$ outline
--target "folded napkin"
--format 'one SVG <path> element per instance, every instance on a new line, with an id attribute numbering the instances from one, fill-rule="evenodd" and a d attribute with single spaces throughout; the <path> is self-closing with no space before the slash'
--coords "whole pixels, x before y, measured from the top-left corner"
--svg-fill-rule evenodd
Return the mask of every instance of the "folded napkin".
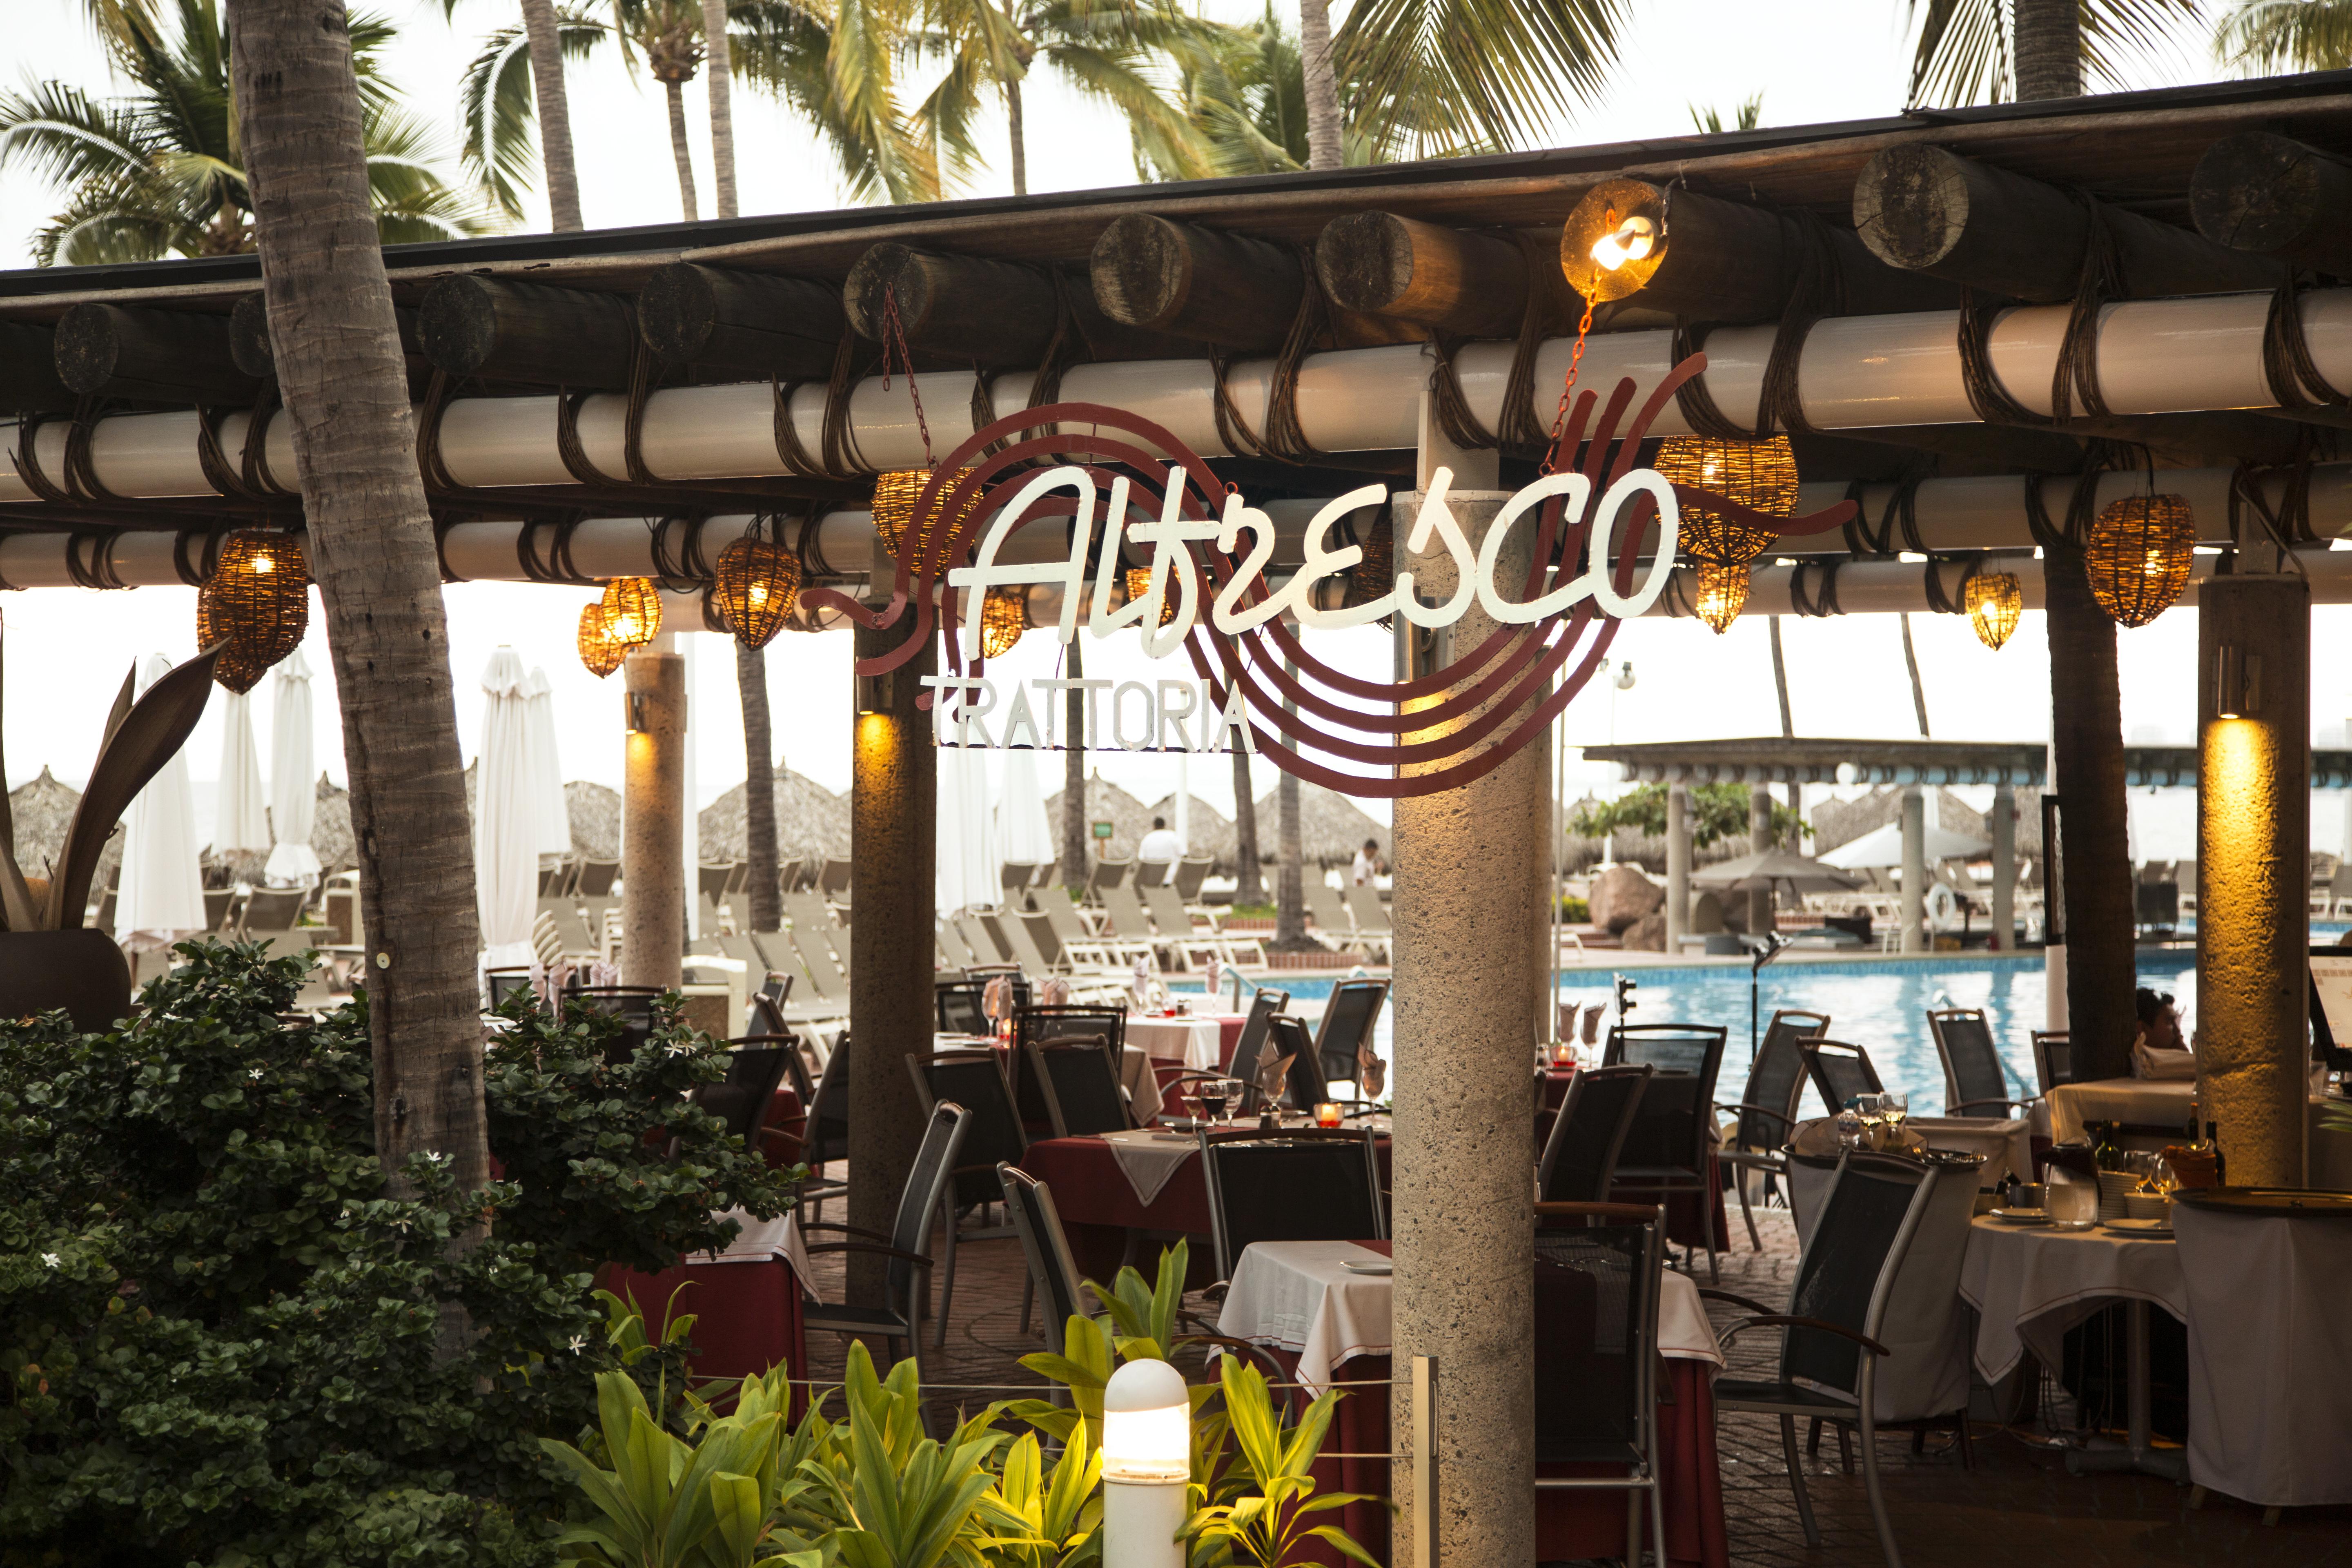
<path id="1" fill-rule="evenodd" d="M 2136 1041 L 2133 1050 L 2133 1072 L 2136 1079 L 2149 1080 L 2189 1081 L 2197 1078 L 2196 1056 L 2191 1050 L 2151 1048 L 2145 1040 Z"/>
<path id="2" fill-rule="evenodd" d="M 1140 1204 L 1150 1206 L 1180 1167 L 1196 1153 L 1198 1145 L 1193 1141 L 1176 1141 L 1144 1130 L 1099 1134 L 1110 1148 L 1115 1160 Z"/>

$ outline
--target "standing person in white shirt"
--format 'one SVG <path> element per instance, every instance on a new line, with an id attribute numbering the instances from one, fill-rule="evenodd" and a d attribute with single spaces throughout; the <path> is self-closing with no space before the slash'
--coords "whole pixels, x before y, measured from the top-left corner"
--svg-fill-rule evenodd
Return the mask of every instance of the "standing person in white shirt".
<path id="1" fill-rule="evenodd" d="M 1144 836 L 1138 848 L 1138 861 L 1172 863 L 1182 857 L 1185 847 L 1177 835 L 1169 828 L 1164 818 L 1153 817 L 1152 830 Z"/>
<path id="2" fill-rule="evenodd" d="M 1352 883 L 1359 886 L 1373 886 L 1376 876 L 1381 868 L 1378 857 L 1379 847 L 1376 839 L 1368 838 L 1355 856 L 1352 864 Z"/>

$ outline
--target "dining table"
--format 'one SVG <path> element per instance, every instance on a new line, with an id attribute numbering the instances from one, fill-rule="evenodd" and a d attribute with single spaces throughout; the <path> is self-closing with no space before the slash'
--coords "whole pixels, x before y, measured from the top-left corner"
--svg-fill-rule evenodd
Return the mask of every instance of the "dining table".
<path id="1" fill-rule="evenodd" d="M 2122 1078 L 2053 1086 L 2037 1112 L 2046 1120 L 2048 1136 L 2057 1144 L 2095 1142 L 2090 1130 L 2093 1123 L 2113 1121 L 2133 1128 L 2188 1131 L 2192 1110 L 2199 1105 L 2198 1085 L 2194 1079 L 2150 1079 Z M 2320 1190 L 2352 1191 L 2352 1103 L 2337 1094 L 2317 1091 L 2306 1094 L 2306 1184 Z"/>
<path id="2" fill-rule="evenodd" d="M 695 1377 L 733 1383 L 747 1375 L 783 1369 L 791 1375 L 806 1378 L 807 1356 L 802 1300 L 813 1297 L 809 1262 L 795 1211 L 764 1220 L 732 1208 L 717 1216 L 736 1221 L 739 1234 L 723 1250 L 689 1255 L 669 1269 L 650 1273 L 608 1265 L 599 1273 L 598 1284 L 635 1306 L 644 1318 L 646 1339 L 658 1343 L 674 1316 L 692 1316 L 690 1369 Z M 806 1387 L 793 1389 L 791 1418 L 796 1423 L 806 1405 Z"/>
<path id="3" fill-rule="evenodd" d="M 1328 1391 L 1343 1393 L 1314 1472 L 1318 1492 L 1345 1491 L 1383 1500 L 1391 1496 L 1392 1276 L 1372 1271 L 1392 1258 L 1390 1242 L 1369 1240 L 1255 1243 L 1240 1257 L 1218 1321 L 1219 1333 L 1263 1346 L 1292 1383 L 1300 1405 Z M 1729 1560 L 1716 1436 L 1712 1383 L 1725 1363 L 1693 1279 L 1665 1270 L 1659 1300 L 1658 1347 L 1664 1368 L 1658 1411 L 1658 1456 L 1668 1563 L 1725 1568 Z M 1536 1492 L 1537 1559 L 1543 1562 L 1626 1556 L 1626 1494 L 1601 1489 L 1545 1489 Z M 1384 1564 L 1391 1560 L 1386 1502 L 1373 1500 L 1337 1510 L 1347 1532 Z M 1305 1561 L 1338 1565 L 1338 1552 L 1313 1542 Z M 1580 1473 L 1570 1466 L 1539 1465 L 1538 1475 Z"/>

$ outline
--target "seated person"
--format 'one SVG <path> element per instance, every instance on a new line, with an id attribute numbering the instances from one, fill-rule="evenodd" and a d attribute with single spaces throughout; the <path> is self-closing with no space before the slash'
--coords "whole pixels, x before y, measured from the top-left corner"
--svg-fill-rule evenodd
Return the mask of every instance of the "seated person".
<path id="1" fill-rule="evenodd" d="M 2174 996 L 2142 987 L 2136 994 L 2137 1029 L 2133 1050 L 2134 1077 L 2144 1079 L 2193 1079 L 2196 1062 L 2183 1036 Z"/>

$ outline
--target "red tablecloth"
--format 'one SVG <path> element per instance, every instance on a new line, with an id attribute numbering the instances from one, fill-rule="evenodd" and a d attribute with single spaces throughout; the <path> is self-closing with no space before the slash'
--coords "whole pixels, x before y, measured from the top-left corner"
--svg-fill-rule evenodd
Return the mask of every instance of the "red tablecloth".
<path id="1" fill-rule="evenodd" d="M 761 1130 L 761 1152 L 772 1169 L 785 1169 L 799 1163 L 805 1131 L 806 1116 L 793 1088 L 780 1086 L 772 1098 L 770 1110 Z"/>
<path id="2" fill-rule="evenodd" d="M 1727 1568 L 1728 1555 L 1716 1438 L 1710 1364 L 1692 1359 L 1663 1358 L 1666 1382 L 1659 1409 L 1659 1459 L 1668 1558 L 1675 1563 L 1704 1568 Z M 1337 1379 L 1349 1386 L 1336 1411 L 1323 1450 L 1313 1469 L 1318 1493 L 1347 1491 L 1385 1499 L 1391 1494 L 1388 1459 L 1341 1456 L 1383 1455 L 1391 1450 L 1391 1357 L 1361 1354 L 1335 1368 Z M 1625 1493 L 1619 1491 L 1552 1491 L 1535 1494 L 1538 1562 L 1625 1556 Z M 1386 1502 L 1355 1503 L 1339 1511 L 1339 1524 L 1382 1563 L 1391 1562 Z M 1339 1567 L 1340 1555 L 1313 1542 L 1301 1560 Z M 1287 1375 L 1295 1375 L 1297 1353 L 1271 1348 Z M 1577 1474 L 1579 1467 L 1546 1465 L 1539 1474 Z M 1359 1245 L 1387 1252 L 1388 1243 L 1365 1241 Z M 1303 1407 L 1305 1391 L 1292 1391 Z"/>
<path id="3" fill-rule="evenodd" d="M 790 1265 L 780 1258 L 769 1260 L 689 1263 L 654 1275 L 612 1267 L 602 1271 L 602 1287 L 633 1302 L 645 1318 L 648 1339 L 658 1341 L 674 1311 L 696 1318 L 688 1338 L 697 1351 L 690 1363 L 696 1377 L 731 1380 L 782 1366 L 805 1378 L 807 1363 L 801 1290 Z M 796 1422 L 805 1407 L 806 1389 L 795 1387 L 791 1416 Z"/>

